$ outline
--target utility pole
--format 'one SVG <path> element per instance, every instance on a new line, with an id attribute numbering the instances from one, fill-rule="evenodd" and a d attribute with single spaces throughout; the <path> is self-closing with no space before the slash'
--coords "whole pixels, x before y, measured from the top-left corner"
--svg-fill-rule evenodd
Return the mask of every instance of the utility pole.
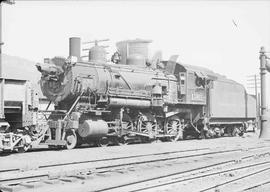
<path id="1" fill-rule="evenodd" d="M 261 116 L 260 121 L 261 119 L 261 125 L 260 138 L 270 138 L 270 127 L 267 127 L 267 114 L 266 116 L 267 111 L 266 104 L 266 71 L 270 72 L 270 66 L 267 62 L 267 59 L 269 59 L 266 54 L 265 48 L 263 47 L 261 47 L 260 52 L 260 66 L 261 84 Z M 268 125 L 270 125 L 269 122 Z"/>
<path id="2" fill-rule="evenodd" d="M 5 118 L 4 111 L 4 91 L 5 79 L 3 77 L 3 73 L 2 56 L 2 46 L 4 43 L 2 41 L 2 4 L 5 3 L 9 4 L 13 4 L 15 3 L 14 0 L 0 0 L 0 82 L 0 93 L 1 91 L 0 98 L 0 119 L 1 119 Z"/>
<path id="3" fill-rule="evenodd" d="M 4 113 L 4 83 L 5 83 L 3 78 L 2 65 L 2 44 L 3 46 L 2 37 L 2 2 L 0 2 L 0 79 L 1 83 L 0 87 L 1 85 L 0 92 L 1 90 L 0 98 L 1 96 L 0 101 L 0 119 L 4 119 L 5 118 Z"/>

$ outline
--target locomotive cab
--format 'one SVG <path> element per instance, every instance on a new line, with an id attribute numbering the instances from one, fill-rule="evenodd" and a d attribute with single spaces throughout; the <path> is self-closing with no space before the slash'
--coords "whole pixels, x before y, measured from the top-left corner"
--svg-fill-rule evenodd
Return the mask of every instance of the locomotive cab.
<path id="1" fill-rule="evenodd" d="M 170 73 L 175 75 L 177 79 L 178 85 L 178 98 L 179 102 L 187 104 L 192 104 L 205 105 L 206 103 L 206 96 L 207 84 L 209 79 L 206 73 L 201 68 L 199 69 L 193 66 L 185 65 L 175 62 L 165 62 L 165 70 Z"/>

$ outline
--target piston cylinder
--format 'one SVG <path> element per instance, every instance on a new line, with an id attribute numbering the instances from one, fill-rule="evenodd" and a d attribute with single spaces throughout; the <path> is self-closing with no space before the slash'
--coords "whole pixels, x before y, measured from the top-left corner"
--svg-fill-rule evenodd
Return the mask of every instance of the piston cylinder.
<path id="1" fill-rule="evenodd" d="M 78 133 L 82 138 L 97 137 L 102 137 L 107 135 L 108 131 L 108 125 L 105 121 L 101 120 L 93 121 L 95 120 L 85 120 L 83 124 L 79 126 Z"/>

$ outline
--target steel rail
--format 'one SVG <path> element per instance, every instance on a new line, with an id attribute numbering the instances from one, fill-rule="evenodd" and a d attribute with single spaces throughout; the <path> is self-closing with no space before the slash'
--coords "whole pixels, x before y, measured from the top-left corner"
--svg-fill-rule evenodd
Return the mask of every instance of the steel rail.
<path id="1" fill-rule="evenodd" d="M 263 165 L 270 164 L 270 161 L 265 161 L 267 162 L 256 163 L 239 167 L 237 168 L 231 168 L 221 171 L 213 172 L 215 173 L 202 174 L 198 176 L 195 176 L 182 179 L 175 179 L 174 177 L 173 181 L 168 181 L 164 183 L 151 185 L 146 187 L 142 187 L 138 189 L 134 190 L 130 190 L 129 192 L 133 192 L 149 190 L 150 189 L 157 188 L 174 184 L 202 178 L 216 175 L 232 171 L 240 170 L 258 166 Z M 164 176 L 160 176 L 158 177 L 152 178 L 142 181 L 131 182 L 129 183 L 103 189 L 95 191 L 98 192 L 111 191 L 111 190 L 120 188 L 121 187 L 126 187 L 134 185 L 146 183 L 146 182 L 157 181 L 161 179 L 164 179 L 169 178 L 173 176 L 175 177 L 179 175 L 180 176 L 184 174 L 190 173 L 194 171 L 197 171 L 211 168 L 218 167 L 221 165 L 228 164 L 229 164 L 235 161 L 233 160 L 229 160 L 231 161 L 226 161 L 209 165 L 194 169 L 186 170 L 188 171 L 183 171 Z M 200 191 L 200 192 L 204 192 L 226 184 L 240 179 L 234 179 L 234 180 L 223 183 Z M 262 169 L 251 174 L 247 174 L 246 176 L 243 176 L 243 178 L 257 174 L 263 171 L 270 170 L 270 166 L 269 168 Z M 248 156 L 244 159 L 251 158 L 251 156 Z M 269 154 L 269 152 L 266 153 Z"/>
<path id="2" fill-rule="evenodd" d="M 179 156 L 173 157 L 159 158 L 152 160 L 146 160 L 148 161 L 142 160 L 136 161 L 134 162 L 124 163 L 113 165 L 95 167 L 95 169 L 94 173 L 103 173 L 112 171 L 112 168 L 116 168 L 134 165 L 144 164 L 158 162 L 163 161 L 167 161 L 171 160 L 189 158 L 198 157 L 210 155 L 215 155 L 224 154 L 232 152 L 239 152 L 244 151 L 241 149 L 233 149 L 229 150 L 217 151 L 212 152 L 202 153 L 190 155 Z M 30 175 L 18 177 L 16 176 L 12 178 L 8 178 L 0 179 L 0 184 L 7 184 L 5 183 L 13 184 L 17 184 L 22 182 L 20 181 L 29 181 L 27 182 L 35 181 L 41 179 L 49 179 L 50 177 L 50 173 L 46 172 L 46 168 L 51 167 L 70 165 L 75 165 L 71 163 L 67 163 L 69 164 L 64 164 L 48 166 L 42 166 L 41 169 L 44 169 L 42 173 L 33 174 L 32 176 Z M 150 154 L 146 155 L 140 155 L 143 156 L 151 156 L 160 155 L 158 154 Z M 118 160 L 119 160 L 128 158 L 129 157 L 125 157 L 121 158 L 114 158 Z M 259 149 L 261 148 L 251 148 L 248 150 L 254 150 Z M 103 159 L 104 162 L 105 161 L 109 161 L 113 159 Z M 137 156 L 130 156 L 133 158 L 139 157 Z M 249 158 L 252 156 L 247 156 L 243 158 Z M 39 170 L 35 171 L 33 172 L 42 172 Z M 166 155 L 169 153 L 167 152 L 166 153 L 162 153 Z M 260 147 L 263 148 L 270 148 L 268 147 Z M 80 164 L 79 161 L 75 163 Z M 95 161 L 89 161 L 90 163 Z M 96 160 L 98 161 L 102 161 L 102 160 Z M 82 162 L 82 163 L 86 163 L 84 162 L 86 161 Z"/>
<path id="3" fill-rule="evenodd" d="M 237 191 L 241 192 L 239 191 L 243 192 L 241 191 L 247 191 L 255 189 L 259 187 L 261 187 L 265 185 L 270 184 L 270 180 L 266 180 L 268 181 L 264 181 L 260 183 L 258 183 L 252 186 L 250 186 L 246 188 L 245 188 Z"/>
<path id="4" fill-rule="evenodd" d="M 164 152 L 158 153 L 154 153 L 138 155 L 133 155 L 121 157 L 108 158 L 92 160 L 78 161 L 69 162 L 65 163 L 58 163 L 52 164 L 42 165 L 37 168 L 41 169 L 51 167 L 56 167 L 61 166 L 72 165 L 88 163 L 92 163 L 106 161 L 119 160 L 126 159 L 130 159 L 134 158 L 152 156 L 163 155 L 179 153 L 187 152 L 200 151 L 206 150 L 210 150 L 210 148 L 200 148 L 196 149 L 192 149 L 175 151 Z M 0 173 L 9 172 L 20 171 L 20 168 L 13 168 L 11 169 L 4 169 L 0 170 Z M 267 146 L 262 146 L 262 148 L 263 148 Z M 1 183 L 1 179 L 0 181 Z"/>
<path id="5" fill-rule="evenodd" d="M 152 156 L 163 155 L 179 153 L 188 152 L 193 152 L 207 150 L 211 150 L 211 148 L 207 147 L 208 148 L 204 147 L 205 148 L 189 149 L 187 150 L 171 151 L 156 153 L 145 154 L 137 155 L 133 155 L 121 157 L 106 158 L 100 159 L 91 160 L 79 161 L 75 161 L 64 163 L 57 163 L 53 164 L 41 165 L 35 168 L 41 169 L 51 167 L 57 167 L 69 165 L 83 164 L 86 163 L 93 163 L 105 161 L 119 160 L 126 159 L 130 159 L 134 158 Z M 22 169 L 18 168 L 12 168 L 8 169 L 0 169 L 0 173 L 20 171 Z M 245 149 L 251 150 L 256 149 L 269 148 L 270 146 L 264 145 L 260 145 L 262 146 L 248 147 Z M 179 158 L 192 157 L 190 156 L 184 156 L 183 157 L 179 157 Z M 237 148 L 239 149 L 233 149 L 236 150 L 244 150 L 241 148 Z M 0 181 L 1 183 L 1 179 Z"/>
<path id="6" fill-rule="evenodd" d="M 41 175 L 36 175 L 31 178 L 31 177 L 16 178 L 12 179 L 13 183 L 10 183 L 11 180 L 9 180 L 9 185 L 7 186 L 15 186 L 23 181 L 25 182 L 23 183 L 32 183 L 36 181 L 40 181 L 42 179 L 51 179 L 48 174 L 39 174 Z M 195 169 L 184 171 L 181 173 L 189 173 L 193 171 L 202 170 L 217 167 L 223 166 L 226 164 L 230 164 L 235 163 L 235 159 L 231 159 L 229 160 L 220 162 L 212 164 L 212 165 L 203 166 Z M 120 168 L 124 166 L 129 165 L 148 163 L 152 163 L 154 161 L 142 161 L 140 162 L 133 162 L 126 164 L 120 164 L 113 166 L 109 166 L 99 167 L 100 170 L 93 173 L 115 172 L 115 169 L 102 170 L 102 168 L 115 168 L 120 167 Z M 257 154 L 255 155 L 246 154 L 245 156 L 241 157 L 241 159 L 252 159 L 255 157 L 262 155 L 269 154 L 268 150 L 267 149 L 267 153 L 262 153 L 262 151 L 257 152 Z M 229 150 L 221 152 L 219 151 L 215 152 L 211 152 L 212 155 L 217 154 L 223 154 L 227 152 L 242 151 L 244 150 L 240 149 L 232 149 L 234 150 Z M 61 178 L 68 177 L 75 177 L 80 178 L 80 175 L 72 174 L 74 175 L 64 175 L 66 176 L 61 175 L 58 177 L 53 179 L 61 180 Z M 101 191 L 113 189 L 120 187 L 118 186 L 116 187 L 111 187 L 106 189 L 98 190 L 94 190 L 97 191 Z M 155 179 L 159 179 L 163 178 L 168 177 L 168 175 L 166 176 L 161 176 Z M 170 174 L 170 176 L 179 175 L 179 173 L 173 173 L 175 174 Z M 252 149 L 268 148 L 270 147 L 261 147 L 259 148 L 254 148 Z M 136 182 L 138 183 L 142 183 L 148 180 L 143 180 L 145 181 Z M 2 187 L 6 187 L 5 182 L 0 188 Z M 163 160 L 167 158 L 162 158 L 164 159 L 159 159 L 161 161 L 165 161 Z M 200 156 L 204 154 L 199 154 L 196 156 Z M 88 176 L 94 176 L 96 175 L 91 175 L 92 173 Z M 170 157 L 166 159 L 170 160 Z M 154 180 L 152 179 L 154 178 L 150 179 L 149 180 Z M 47 180 L 43 180 L 44 182 Z M 121 185 L 124 186 L 126 185 Z"/>
<path id="7" fill-rule="evenodd" d="M 210 187 L 207 188 L 200 191 L 201 192 L 210 191 L 208 190 L 214 189 L 218 187 L 226 185 L 245 178 L 259 174 L 266 171 L 270 170 L 270 167 L 268 167 L 266 168 L 260 169 L 254 172 L 246 174 L 240 177 L 230 180 L 214 186 Z M 232 171 L 239 170 L 247 168 L 255 167 L 259 165 L 269 164 L 270 162 L 270 161 L 266 161 L 266 162 L 256 164 L 242 167 L 233 169 L 226 171 L 222 171 L 215 173 L 211 175 L 209 173 L 209 177 L 210 176 L 223 173 Z M 208 176 L 207 174 L 206 176 Z"/>
<path id="8" fill-rule="evenodd" d="M 163 185 L 159 185 L 162 186 L 169 185 L 181 182 L 188 181 L 196 179 L 199 179 L 204 177 L 208 177 L 221 174 L 228 172 L 234 171 L 238 171 L 244 169 L 246 169 L 259 166 L 262 165 L 270 164 L 270 161 L 265 161 L 267 162 L 257 163 L 253 164 L 236 168 L 229 169 L 212 173 L 202 175 L 189 178 L 181 180 L 176 180 L 173 182 L 167 183 Z M 212 189 L 216 189 L 218 187 L 226 185 L 245 178 L 259 174 L 265 171 L 270 170 L 270 166 L 266 168 L 260 169 L 257 171 L 243 175 L 243 176 L 231 180 L 215 185 L 214 185 L 211 187 L 206 188 L 202 190 L 200 190 L 200 192 L 204 192 L 208 191 Z M 142 191 L 146 189 L 142 189 L 140 190 L 135 190 L 138 191 Z M 154 186 L 157 187 L 159 186 Z"/>

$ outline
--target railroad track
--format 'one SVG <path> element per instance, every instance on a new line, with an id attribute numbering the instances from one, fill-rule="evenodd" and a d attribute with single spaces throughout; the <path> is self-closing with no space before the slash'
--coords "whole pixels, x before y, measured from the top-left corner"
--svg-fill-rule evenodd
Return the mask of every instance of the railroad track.
<path id="1" fill-rule="evenodd" d="M 178 191 L 180 190 L 184 192 L 201 191 L 199 192 L 214 191 L 241 191 L 253 189 L 255 187 L 264 184 L 270 184 L 270 180 L 268 179 L 260 184 L 256 183 L 256 185 L 253 184 L 247 188 L 242 189 L 244 185 L 239 185 L 238 188 L 233 190 L 228 188 L 228 185 L 232 184 L 241 180 L 267 172 L 270 174 L 270 153 L 265 153 L 260 155 L 259 159 L 256 155 L 253 157 L 249 156 L 242 158 L 240 162 L 234 163 L 236 162 L 225 161 L 214 164 L 208 164 L 205 166 L 200 166 L 193 169 L 186 170 L 173 173 L 168 175 L 153 177 L 145 180 L 128 182 L 124 184 L 101 189 L 96 191 L 103 192 L 108 191 L 112 192 L 117 191 L 117 192 L 126 191 L 134 192 L 141 191 L 149 192 L 156 191 Z M 222 178 L 222 181 L 219 180 L 213 183 L 213 178 L 222 174 L 226 174 L 226 173 L 230 176 L 226 179 Z M 248 173 L 245 172 L 234 177 L 231 177 L 231 173 L 240 172 L 238 171 L 249 170 Z M 209 186 L 205 185 L 208 187 L 202 187 L 202 183 L 207 182 Z M 267 161 L 264 159 L 268 156 Z M 208 182 L 205 180 L 208 179 Z"/>
<path id="2" fill-rule="evenodd" d="M 0 184 L 5 184 L 7 183 L 12 184 L 16 184 L 22 181 L 33 181 L 48 178 L 54 178 L 59 176 L 68 175 L 73 175 L 74 171 L 79 172 L 83 171 L 86 172 L 100 172 L 98 173 L 109 171 L 112 169 L 121 167 L 125 166 L 129 166 L 141 164 L 152 163 L 162 161 L 167 161 L 177 159 L 206 156 L 206 155 L 227 153 L 230 152 L 241 151 L 241 149 L 237 149 L 221 151 L 213 152 L 201 152 L 204 151 L 210 151 L 210 148 L 199 148 L 201 149 L 188 150 L 172 151 L 174 152 L 157 153 L 141 155 L 133 155 L 124 157 L 112 158 L 100 159 L 88 161 L 80 161 L 65 163 L 59 163 L 55 164 L 43 165 L 33 169 L 34 170 L 22 171 L 19 169 L 8 169 L 0 171 Z M 65 172 L 61 171 L 65 168 Z"/>
<path id="3" fill-rule="evenodd" d="M 93 161 L 86 161 L 69 163 L 45 165 L 38 168 L 39 169 L 22 172 L 18 170 L 3 170 L 0 174 L 1 179 L 0 180 L 1 187 L 0 188 L 3 192 L 10 191 L 20 190 L 24 191 L 38 187 L 38 191 L 49 189 L 51 184 L 60 183 L 64 184 L 90 181 L 91 184 L 95 179 L 99 180 L 105 177 L 112 178 L 121 175 L 121 176 L 141 170 L 145 170 L 144 167 L 152 169 L 167 166 L 171 167 L 177 163 L 183 167 L 185 164 L 197 162 L 201 160 L 205 161 L 195 169 L 187 170 L 182 173 L 187 173 L 198 170 L 211 169 L 229 164 L 233 164 L 240 159 L 241 160 L 249 160 L 263 154 L 264 155 L 268 154 L 269 148 L 268 146 L 262 146 L 260 147 L 255 147 L 244 150 L 240 148 L 236 149 L 211 151 L 209 148 L 204 148 L 193 150 L 167 152 L 163 153 L 156 153 L 144 155 L 134 155 L 110 159 L 100 159 Z M 118 185 L 117 186 L 100 189 L 100 186 L 95 186 L 95 191 L 111 190 L 115 189 L 119 190 L 122 187 L 127 187 L 135 183 L 129 182 L 126 186 Z M 212 160 L 211 166 L 206 164 L 207 158 Z M 167 176 L 170 175 L 168 172 Z"/>
<path id="4" fill-rule="evenodd" d="M 112 161 L 128 159 L 131 159 L 145 157 L 149 157 L 163 155 L 177 154 L 179 153 L 183 154 L 189 152 L 194 152 L 210 150 L 210 148 L 196 148 L 198 149 L 194 149 L 182 150 L 174 151 L 155 153 L 145 154 L 135 155 L 125 156 L 109 158 L 105 158 L 92 160 L 74 161 L 72 161 L 65 163 L 59 163 L 47 164 L 41 165 L 37 167 L 33 167 L 33 169 L 43 169 L 52 167 L 59 167 L 72 165 L 73 166 L 78 164 L 79 165 L 89 163 L 105 162 Z M 0 174 L 2 173 L 15 172 L 19 172 L 24 170 L 20 168 L 11 168 L 9 169 L 0 169 Z M 2 182 L 1 178 L 0 180 L 0 184 Z M 266 146 L 261 146 L 264 147 Z M 189 154 L 192 155 L 194 154 Z"/>
<path id="5" fill-rule="evenodd" d="M 237 192 L 240 191 L 238 192 L 243 191 L 249 191 L 258 192 L 265 191 L 269 191 L 270 187 L 270 179 L 262 179 L 262 180 L 256 183 L 249 184 L 248 186 L 245 186 L 245 188 L 243 188 L 237 191 Z"/>
<path id="6" fill-rule="evenodd" d="M 226 191 L 247 191 L 266 184 L 270 184 L 270 179 L 255 185 L 252 182 L 252 186 L 242 189 L 238 189 L 243 187 L 243 185 L 239 185 L 237 189 L 228 188 L 228 186 L 247 178 L 268 172 L 270 175 L 270 161 L 266 161 L 262 160 L 261 162 L 251 163 L 250 162 L 237 164 L 228 166 L 228 168 L 224 168 L 220 170 L 216 168 L 212 170 L 204 170 L 204 167 L 199 171 L 187 174 L 187 173 L 180 172 L 173 175 L 166 176 L 158 178 L 153 178 L 146 181 L 131 183 L 120 186 L 98 190 L 101 191 L 118 191 L 116 192 L 125 191 L 135 192 L 142 191 L 163 191 L 165 190 L 170 191 L 169 187 L 174 188 L 181 189 L 181 191 L 185 192 L 185 191 L 189 192 L 196 191 L 204 192 L 209 191 L 219 191 L 217 192 Z M 247 170 L 251 172 L 239 174 L 235 177 L 231 179 L 225 179 L 217 184 L 208 184 L 209 186 L 204 188 L 201 185 L 208 176 L 210 180 L 211 179 L 216 176 L 227 173 L 227 175 L 234 174 L 232 173 L 242 171 Z M 189 182 L 188 186 L 182 186 L 184 185 Z"/>

